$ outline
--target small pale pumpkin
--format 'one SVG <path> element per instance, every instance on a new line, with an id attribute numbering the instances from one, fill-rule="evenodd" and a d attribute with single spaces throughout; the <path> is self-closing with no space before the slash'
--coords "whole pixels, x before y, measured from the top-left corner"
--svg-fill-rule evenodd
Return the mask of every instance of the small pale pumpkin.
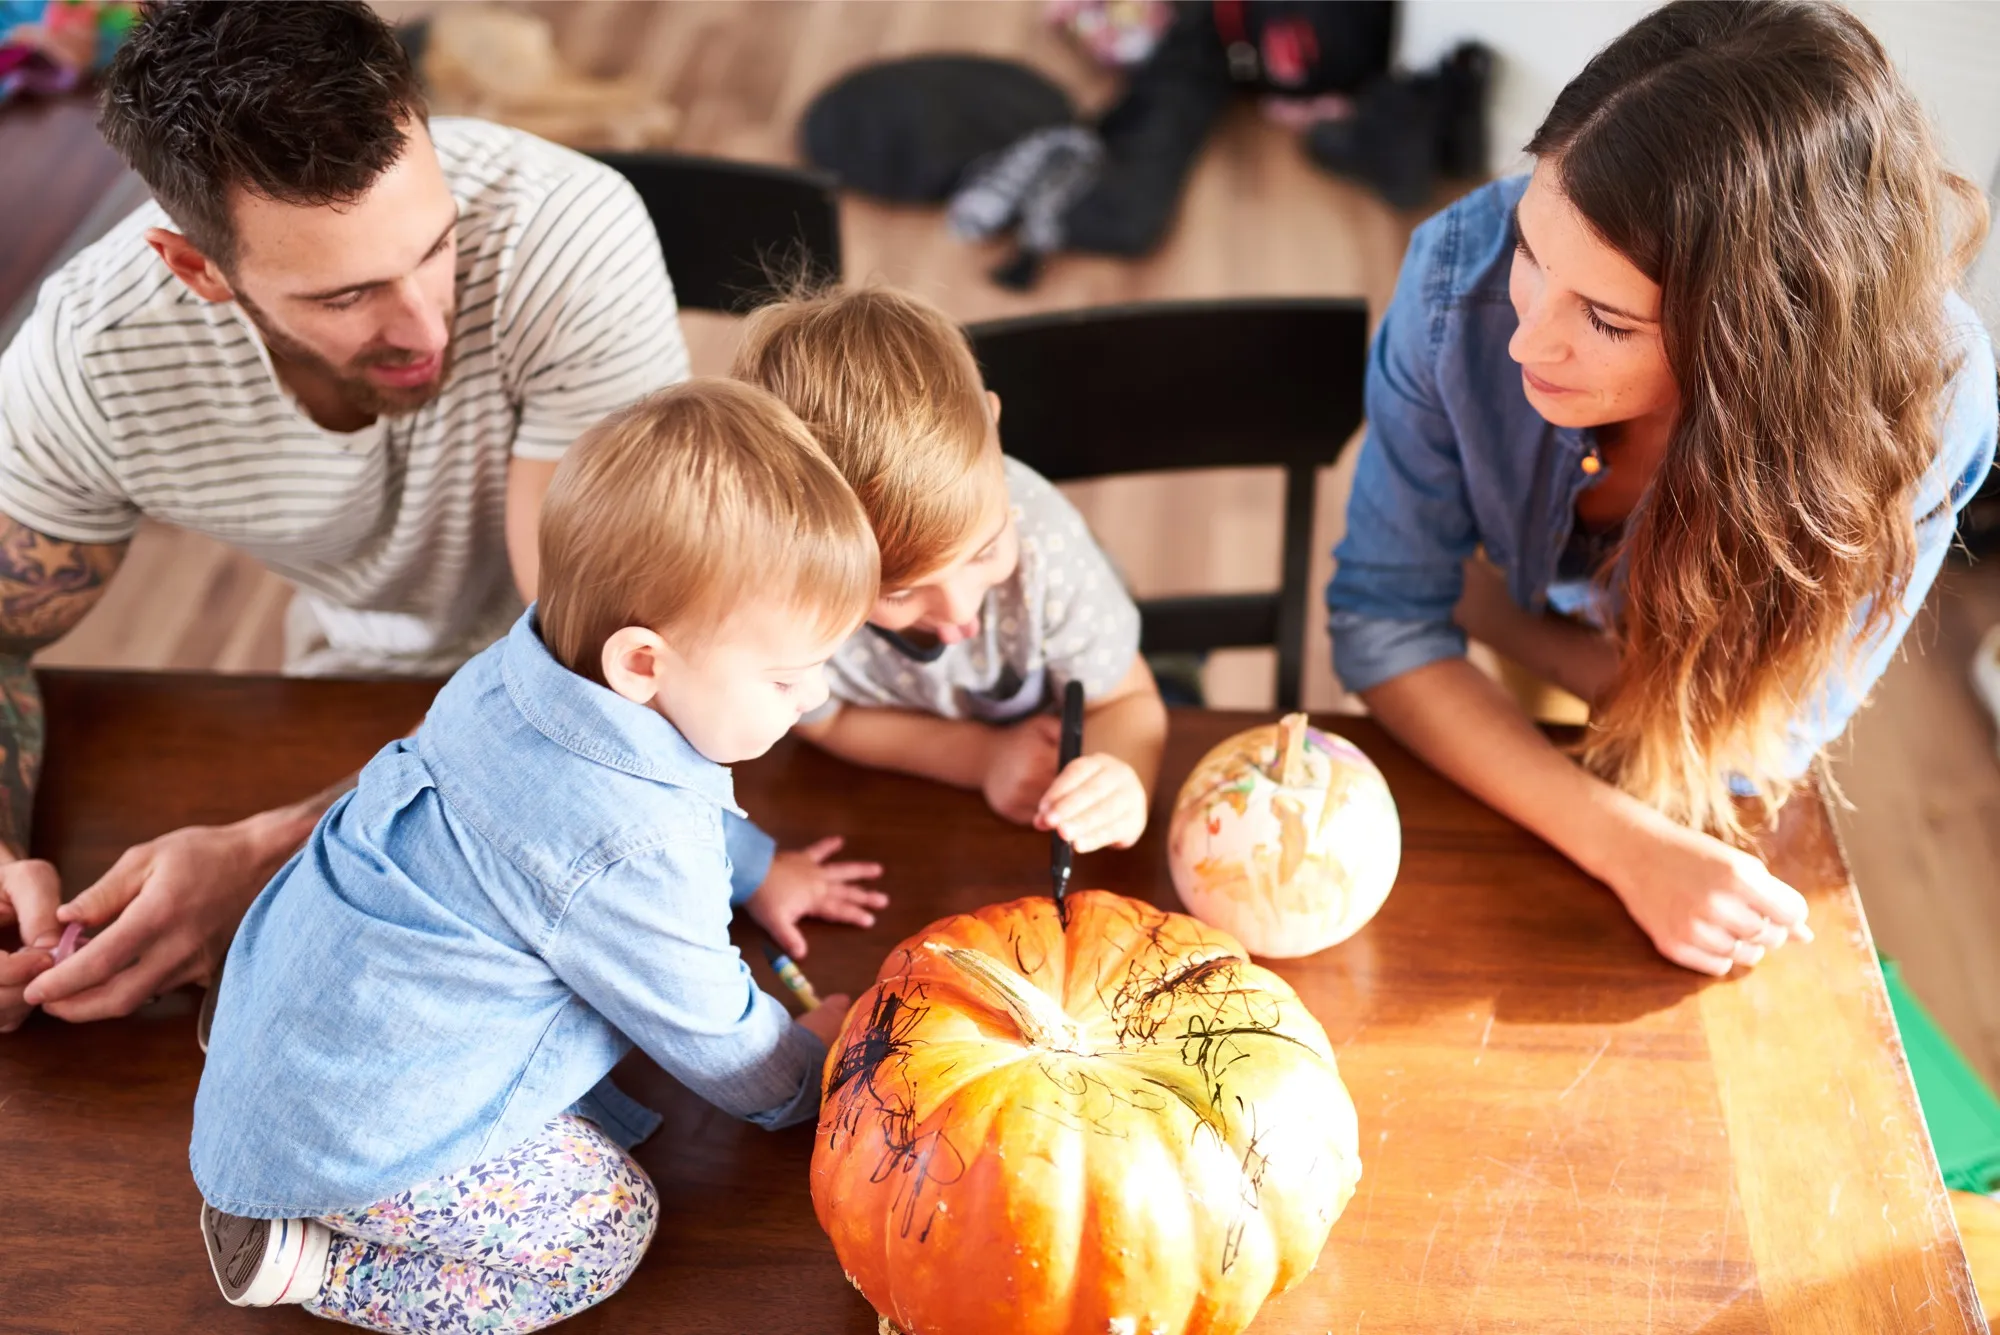
<path id="1" fill-rule="evenodd" d="M 892 950 L 873 987 L 857 1000 L 828 1059 L 810 1184 L 816 1211 L 848 1276 L 882 1316 L 910 1335 L 1233 1335 L 1248 1326 L 1267 1296 L 1291 1286 L 1312 1268 L 1360 1173 L 1354 1112 L 1323 1030 L 1286 982 L 1250 960 L 1233 938 L 1192 919 L 1104 891 L 1082 890 L 1057 904 L 1037 896 L 937 922 Z"/>
<path id="2" fill-rule="evenodd" d="M 1301 713 L 1273 724 L 1246 730 L 1217 745 L 1197 764 L 1180 790 L 1168 829 L 1169 866 L 1177 892 L 1191 914 L 1236 936 L 1255 954 L 1279 959 L 1309 955 L 1346 939 L 1367 923 L 1385 901 L 1400 862 L 1400 826 L 1395 803 L 1379 771 L 1363 752 L 1343 737 L 1311 728 Z"/>

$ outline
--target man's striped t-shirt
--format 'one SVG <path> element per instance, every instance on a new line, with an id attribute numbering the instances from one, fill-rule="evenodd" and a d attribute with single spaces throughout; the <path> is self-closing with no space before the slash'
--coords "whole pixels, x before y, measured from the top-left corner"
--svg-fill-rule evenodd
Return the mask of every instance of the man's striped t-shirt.
<path id="1" fill-rule="evenodd" d="M 347 434 L 322 430 L 279 384 L 262 338 L 235 303 L 206 303 L 175 278 L 143 239 L 147 228 L 174 226 L 154 202 L 146 204 L 47 280 L 30 319 L 0 359 L 0 510 L 31 529 L 71 542 L 122 542 L 145 515 L 209 535 L 255 555 L 300 589 L 289 667 L 298 672 L 445 672 L 500 635 L 521 610 L 503 538 L 505 482 L 510 458 L 553 460 L 604 414 L 687 376 L 687 355 L 656 234 L 635 191 L 611 168 L 518 131 L 476 120 L 437 118 L 429 125 L 444 175 L 459 205 L 453 366 L 439 396 L 420 409 Z"/>

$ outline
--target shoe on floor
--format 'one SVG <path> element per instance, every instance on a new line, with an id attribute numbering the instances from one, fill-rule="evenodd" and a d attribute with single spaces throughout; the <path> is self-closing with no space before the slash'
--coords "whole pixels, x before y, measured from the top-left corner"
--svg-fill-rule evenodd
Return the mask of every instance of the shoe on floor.
<path id="1" fill-rule="evenodd" d="M 1971 669 L 1972 683 L 1975 691 L 1993 718 L 1996 729 L 2000 729 L 2000 624 L 1987 631 L 1975 653 Z M 1996 753 L 2000 753 L 2000 737 L 1996 737 Z"/>
<path id="2" fill-rule="evenodd" d="M 324 1279 L 332 1233 L 326 1225 L 310 1219 L 250 1219 L 221 1212 L 204 1202 L 200 1217 L 202 1233 L 214 1275 L 226 1301 L 237 1306 L 264 1306 L 305 1302 L 318 1294 Z"/>

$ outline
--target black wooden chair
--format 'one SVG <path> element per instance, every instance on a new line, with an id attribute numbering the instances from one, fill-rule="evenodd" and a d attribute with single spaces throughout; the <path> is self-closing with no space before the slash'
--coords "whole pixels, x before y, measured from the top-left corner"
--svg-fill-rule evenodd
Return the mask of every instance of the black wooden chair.
<path id="1" fill-rule="evenodd" d="M 814 171 L 704 157 L 655 152 L 604 152 L 593 155 L 622 173 L 638 190 L 659 236 L 666 265 L 681 308 L 738 312 L 778 281 L 798 277 L 837 281 L 843 270 L 838 213 L 833 178 Z"/>
<path id="2" fill-rule="evenodd" d="M 1368 318 L 1363 301 L 1307 298 L 1178 302 L 1094 308 L 981 323 L 967 329 L 988 385 L 1003 400 L 1006 450 L 1055 481 L 1170 470 L 1276 466 L 1286 474 L 1280 587 L 1275 592 L 1162 598 L 1142 602 L 1142 650 L 1150 655 L 1202 652 L 1217 648 L 1272 645 L 1278 650 L 1277 704 L 1286 710 L 1300 707 L 1316 470 L 1333 463 L 1362 420 Z"/>

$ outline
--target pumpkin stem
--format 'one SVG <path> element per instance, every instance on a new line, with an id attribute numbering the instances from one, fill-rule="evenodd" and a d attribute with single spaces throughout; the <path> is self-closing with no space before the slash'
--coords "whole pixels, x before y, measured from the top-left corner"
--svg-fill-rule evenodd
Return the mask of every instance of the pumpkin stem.
<path id="1" fill-rule="evenodd" d="M 1282 786 L 1295 786 L 1304 782 L 1307 776 L 1303 766 L 1303 755 L 1308 725 L 1308 716 L 1303 713 L 1293 713 L 1283 716 L 1278 725 L 1280 763 L 1276 781 Z"/>
<path id="2" fill-rule="evenodd" d="M 933 941 L 925 945 L 967 976 L 975 980 L 1007 1009 L 1025 1040 L 1033 1046 L 1083 1054 L 1077 1023 L 1054 1001 L 1025 978 L 983 952 Z"/>

